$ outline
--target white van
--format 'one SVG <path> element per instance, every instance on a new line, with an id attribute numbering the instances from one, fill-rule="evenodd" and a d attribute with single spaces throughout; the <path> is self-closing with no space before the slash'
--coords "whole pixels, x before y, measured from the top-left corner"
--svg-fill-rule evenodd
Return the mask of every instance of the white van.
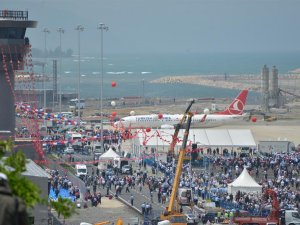
<path id="1" fill-rule="evenodd" d="M 191 205 L 191 204 L 193 200 L 192 189 L 190 188 L 179 188 L 178 191 L 179 204 L 182 205 L 186 206 Z"/>
<path id="2" fill-rule="evenodd" d="M 86 176 L 87 174 L 87 166 L 84 164 L 77 164 L 75 167 L 76 175 L 77 177 L 82 178 Z"/>

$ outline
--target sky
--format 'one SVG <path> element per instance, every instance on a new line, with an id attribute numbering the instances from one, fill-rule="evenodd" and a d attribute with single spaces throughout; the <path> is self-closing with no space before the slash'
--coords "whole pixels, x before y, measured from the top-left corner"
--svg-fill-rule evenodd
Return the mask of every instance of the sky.
<path id="1" fill-rule="evenodd" d="M 47 27 L 50 31 L 46 38 L 47 49 L 53 49 L 59 46 L 59 38 L 58 27 L 63 27 L 66 31 L 62 37 L 62 49 L 72 48 L 76 52 L 79 42 L 78 33 L 74 28 L 79 24 L 83 25 L 85 29 L 80 35 L 80 48 L 83 53 L 96 53 L 100 51 L 101 41 L 101 34 L 97 27 L 98 23 L 104 23 L 109 27 L 109 31 L 103 33 L 103 48 L 104 52 L 124 54 L 135 53 L 183 53 L 250 52 L 300 52 L 300 31 L 299 26 L 300 16 L 299 12 L 300 1 L 296 0 L 12 0 L 1 0 L 1 9 L 22 10 L 29 10 L 29 19 L 39 21 L 36 29 L 28 29 L 26 34 L 30 39 L 34 48 L 44 49 L 45 43 L 45 36 L 42 30 Z"/>

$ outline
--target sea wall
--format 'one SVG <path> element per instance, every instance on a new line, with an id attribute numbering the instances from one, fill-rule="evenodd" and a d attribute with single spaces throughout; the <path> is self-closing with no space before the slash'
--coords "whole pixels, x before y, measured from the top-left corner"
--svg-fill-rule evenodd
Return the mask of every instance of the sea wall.
<path id="1" fill-rule="evenodd" d="M 258 74 L 243 74 L 239 75 L 232 75 L 228 76 L 222 75 L 195 75 L 173 76 L 166 76 L 150 81 L 150 83 L 179 83 L 192 84 L 204 86 L 223 88 L 240 90 L 247 89 L 253 91 L 260 92 L 261 86 L 261 76 Z M 297 90 L 300 84 L 300 76 L 297 74 L 282 74 L 278 77 L 279 81 L 279 87 L 286 90 L 295 89 L 295 92 L 299 92 Z"/>

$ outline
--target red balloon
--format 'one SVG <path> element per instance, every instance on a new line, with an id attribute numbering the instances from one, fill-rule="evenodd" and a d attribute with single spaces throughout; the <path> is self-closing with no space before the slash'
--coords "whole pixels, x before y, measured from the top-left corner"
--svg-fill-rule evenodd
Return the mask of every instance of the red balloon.
<path id="1" fill-rule="evenodd" d="M 163 114 L 159 113 L 158 115 L 158 119 L 162 119 L 163 118 Z"/>
<path id="2" fill-rule="evenodd" d="M 149 128 L 148 126 L 146 129 L 146 132 L 150 132 L 151 130 L 150 126 Z"/>
<path id="3" fill-rule="evenodd" d="M 256 117 L 252 117 L 252 122 L 256 122 L 257 120 L 257 118 Z"/>
<path id="4" fill-rule="evenodd" d="M 114 110 L 111 114 L 114 118 L 117 114 Z"/>
<path id="5" fill-rule="evenodd" d="M 117 84 L 114 80 L 111 84 L 112 87 L 116 87 Z"/>

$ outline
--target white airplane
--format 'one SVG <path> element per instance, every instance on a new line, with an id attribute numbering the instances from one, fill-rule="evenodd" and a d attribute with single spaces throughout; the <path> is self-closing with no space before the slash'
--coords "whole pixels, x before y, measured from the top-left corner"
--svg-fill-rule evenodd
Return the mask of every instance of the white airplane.
<path id="1" fill-rule="evenodd" d="M 227 123 L 233 123 L 236 121 L 242 120 L 246 115 L 243 112 L 248 94 L 248 90 L 243 90 L 224 111 L 215 113 L 213 114 L 209 114 L 209 110 L 207 109 L 204 110 L 204 114 L 195 114 L 192 119 L 191 124 L 192 127 L 201 128 L 213 127 L 220 126 Z M 149 128 L 174 128 L 182 120 L 183 114 L 155 114 L 151 115 L 146 115 L 128 116 L 123 118 L 119 121 L 115 122 L 114 124 L 116 128 L 130 128 L 134 129 Z"/>

